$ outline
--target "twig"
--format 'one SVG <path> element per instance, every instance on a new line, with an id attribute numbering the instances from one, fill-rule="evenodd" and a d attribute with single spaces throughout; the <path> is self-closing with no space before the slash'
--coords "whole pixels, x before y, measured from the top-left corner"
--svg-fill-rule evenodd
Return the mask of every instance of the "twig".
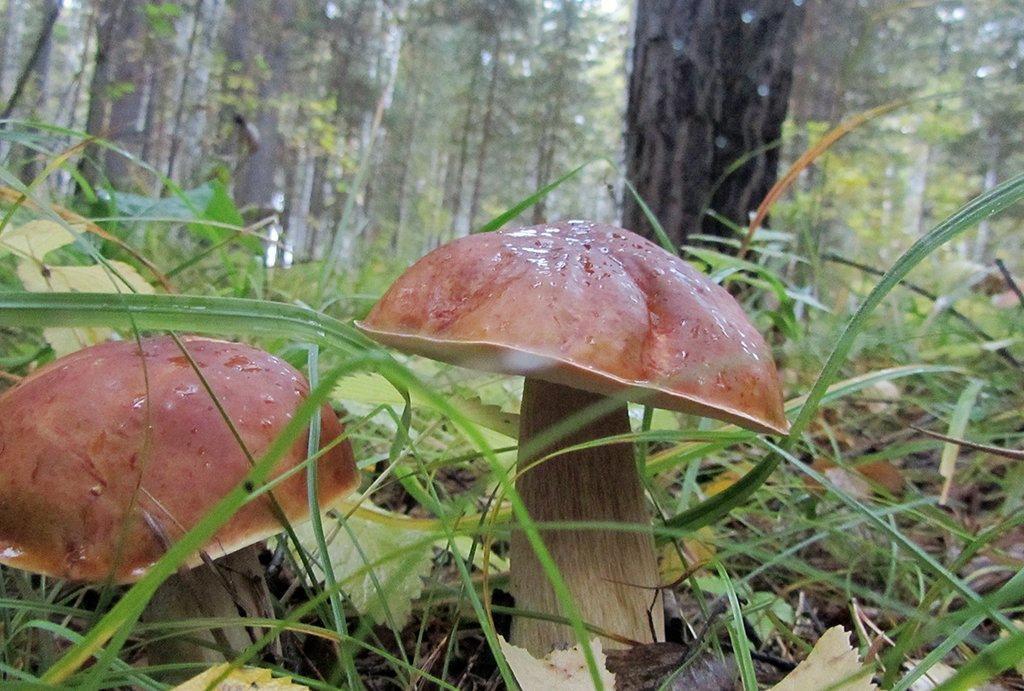
<path id="1" fill-rule="evenodd" d="M 875 268 L 846 258 L 830 252 L 823 255 L 823 259 L 851 267 L 875 276 L 883 276 L 885 272 Z M 978 337 L 987 341 L 994 341 L 995 338 L 962 313 L 950 306 L 945 310 L 962 323 Z M 939 301 L 939 296 L 913 283 L 903 280 L 898 284 L 912 292 L 935 302 Z M 1008 363 L 1018 369 L 1024 370 L 1024 365 L 1018 360 L 1003 346 L 992 351 L 1000 356 Z"/>
<path id="2" fill-rule="evenodd" d="M 42 54 L 44 48 L 48 42 L 54 26 L 62 8 L 61 0 L 57 0 L 50 5 L 49 12 L 45 18 L 38 38 L 31 54 L 18 79 L 14 90 L 3 111 L 0 115 L 0 119 L 5 119 L 11 116 L 25 88 L 32 73 Z"/>
<path id="3" fill-rule="evenodd" d="M 943 441 L 975 450 L 999 456 L 1013 460 L 1024 460 L 1024 451 L 982 444 L 949 436 L 912 425 L 911 428 L 926 435 Z"/>
<path id="4" fill-rule="evenodd" d="M 1016 282 L 1002 260 L 997 258 L 993 261 L 1000 271 L 1009 287 L 1016 295 L 1023 310 L 1024 308 L 1024 292 Z"/>

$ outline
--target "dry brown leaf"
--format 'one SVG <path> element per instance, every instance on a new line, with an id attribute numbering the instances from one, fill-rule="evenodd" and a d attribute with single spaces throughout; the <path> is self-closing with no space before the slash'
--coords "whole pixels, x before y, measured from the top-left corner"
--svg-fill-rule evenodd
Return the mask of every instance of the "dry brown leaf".
<path id="1" fill-rule="evenodd" d="M 584 656 L 579 646 L 564 650 L 555 650 L 542 659 L 535 658 L 527 650 L 512 645 L 499 636 L 500 647 L 522 691 L 590 691 L 595 688 Z M 601 682 L 604 688 L 610 691 L 615 688 L 615 675 L 606 669 L 606 659 L 599 640 L 595 638 L 590 643 L 594 656 L 601 671 Z"/>
<path id="2" fill-rule="evenodd" d="M 838 466 L 828 458 L 820 458 L 811 465 L 814 469 L 823 474 L 833 483 L 852 496 L 863 499 L 870 498 L 873 483 L 894 495 L 902 494 L 904 486 L 904 478 L 902 472 L 888 460 L 881 460 L 853 465 L 846 468 Z M 806 483 L 809 490 L 820 494 L 822 489 L 819 483 L 807 478 Z"/>
<path id="3" fill-rule="evenodd" d="M 874 691 L 878 688 L 872 683 L 870 670 L 866 669 L 860 660 L 857 651 L 850 646 L 850 634 L 839 625 L 825 631 L 806 659 L 802 662 L 780 682 L 771 691 L 807 691 L 812 689 L 824 691 L 828 689 L 832 691 Z"/>
<path id="4" fill-rule="evenodd" d="M 225 672 L 229 665 L 225 663 L 213 667 L 175 687 L 174 691 L 205 691 L 211 688 L 222 691 L 309 691 L 307 686 L 292 683 L 289 677 L 274 678 L 270 670 L 259 668 L 245 668 L 233 670 L 225 677 L 211 687 L 211 683 Z"/>
<path id="5" fill-rule="evenodd" d="M 881 380 L 874 383 L 865 389 L 862 400 L 864 401 L 868 410 L 873 414 L 880 415 L 891 411 L 902 396 L 902 392 L 900 388 L 890 380 Z"/>

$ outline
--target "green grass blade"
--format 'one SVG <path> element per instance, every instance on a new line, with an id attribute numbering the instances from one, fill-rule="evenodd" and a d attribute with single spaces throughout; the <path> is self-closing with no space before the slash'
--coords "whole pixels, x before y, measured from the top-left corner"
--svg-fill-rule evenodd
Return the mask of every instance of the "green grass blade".
<path id="1" fill-rule="evenodd" d="M 482 233 L 491 232 L 500 228 L 506 223 L 547 196 L 550 192 L 578 174 L 595 161 L 589 161 L 567 172 L 554 181 L 544 186 L 529 196 L 518 202 L 508 209 L 492 219 L 472 233 Z"/>
<path id="2" fill-rule="evenodd" d="M 895 262 L 865 299 L 843 330 L 810 391 L 807 396 L 807 401 L 792 425 L 789 440 L 797 440 L 813 418 L 830 382 L 834 379 L 853 346 L 854 340 L 867 325 L 868 318 L 889 292 L 905 278 L 907 274 L 937 248 L 986 219 L 1004 210 L 1024 197 L 1024 173 L 1010 179 L 988 192 L 973 199 L 918 240 Z"/>
<path id="3" fill-rule="evenodd" d="M 744 691 L 757 691 L 758 685 L 751 655 L 750 643 L 746 633 L 742 612 L 735 589 L 730 576 L 721 564 L 716 564 L 720 580 L 724 585 L 729 606 L 730 618 L 727 627 Z"/>

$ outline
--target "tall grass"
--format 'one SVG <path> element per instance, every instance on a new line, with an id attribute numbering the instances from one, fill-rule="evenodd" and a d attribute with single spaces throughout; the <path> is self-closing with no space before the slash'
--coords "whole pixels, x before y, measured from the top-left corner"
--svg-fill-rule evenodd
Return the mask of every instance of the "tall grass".
<path id="1" fill-rule="evenodd" d="M 110 608 L 90 609 L 87 589 L 5 569 L 0 572 L 0 672 L 12 681 L 96 688 L 130 684 L 159 690 L 163 671 L 139 665 L 140 650 L 160 637 L 202 630 L 217 622 L 191 620 L 169 627 L 138 623 L 139 615 L 156 589 L 238 509 L 266 490 L 266 474 L 280 454 L 303 434 L 318 449 L 317 409 L 325 401 L 348 407 L 346 423 L 376 500 L 396 493 L 429 517 L 413 520 L 368 508 L 369 492 L 313 527 L 315 546 L 283 541 L 279 550 L 303 585 L 303 595 L 280 603 L 277 619 L 245 622 L 264 631 L 261 639 L 232 658 L 236 666 L 258 659 L 267 645 L 283 634 L 332 642 L 337 663 L 321 677 L 299 675 L 297 680 L 314 688 L 359 687 L 368 658 L 379 661 L 402 687 L 424 682 L 454 688 L 453 668 L 466 664 L 458 633 L 472 629 L 487 646 L 497 676 L 511 688 L 516 681 L 502 654 L 493 615 L 509 610 L 490 604 L 490 588 L 506 584 L 487 559 L 502 549 L 512 522 L 527 533 L 581 643 L 592 637 L 511 482 L 510 439 L 479 413 L 481 404 L 511 411 L 518 401 L 515 381 L 394 357 L 367 340 L 348 324 L 382 285 L 363 286 L 330 266 L 312 267 L 323 282 L 288 287 L 289 303 L 268 300 L 235 274 L 252 271 L 253 247 L 241 244 L 253 231 L 197 206 L 189 192 L 164 181 L 172 197 L 181 201 L 180 215 L 112 212 L 99 224 L 128 247 L 175 235 L 186 250 L 161 261 L 159 267 L 185 294 L 34 294 L 19 290 L 8 263 L 0 263 L 0 321 L 33 357 L 9 360 L 14 371 L 49 357 L 37 330 L 53 326 L 110 326 L 128 335 L 151 331 L 194 332 L 253 339 L 305 366 L 314 388 L 296 416 L 249 473 L 134 586 L 101 595 Z M 800 378 L 787 408 L 794 427 L 787 439 L 767 440 L 734 428 L 645 411 L 631 437 L 643 451 L 651 498 L 663 514 L 653 528 L 667 560 L 677 559 L 689 577 L 673 588 L 705 613 L 689 659 L 733 649 L 745 688 L 756 688 L 755 654 L 767 648 L 796 654 L 812 642 L 793 632 L 801 601 L 809 618 L 848 621 L 865 647 L 881 634 L 888 638 L 878 659 L 885 685 L 905 689 L 940 661 L 962 666 L 946 688 L 965 688 L 991 678 L 1018 660 L 1024 635 L 1014 627 L 1024 590 L 1016 576 L 989 593 L 978 593 L 970 561 L 1024 523 L 1020 501 L 981 530 L 936 506 L 934 458 L 942 442 L 907 437 L 849 454 L 845 437 L 882 438 L 904 423 L 912 408 L 948 422 L 968 375 L 991 384 L 960 428 L 971 436 L 1010 443 L 1021 440 L 1020 418 L 999 413 L 1002 406 L 1021 404 L 1012 368 L 991 359 L 919 363 L 902 343 L 865 345 L 888 318 L 876 314 L 883 305 L 913 298 L 890 294 L 921 262 L 946 243 L 1024 198 L 1023 175 L 969 202 L 914 243 L 865 292 L 853 314 L 828 314 L 780 271 L 793 250 L 784 234 L 757 233 L 746 263 L 722 263 L 709 251 L 690 253 L 714 268 L 717 281 L 747 283 L 746 305 L 761 325 L 787 333 L 779 354 L 798 361 L 809 350 L 821 365 L 814 379 Z M 857 495 L 812 462 L 825 458 L 849 475 L 864 461 L 896 462 L 906 483 L 902 497 L 874 483 L 870 496 Z M 11 191 L 0 228 L 38 215 L 80 232 L 38 192 L 45 177 L 24 185 L 2 170 L 0 180 Z M 405 593 L 396 572 L 425 553 L 430 564 L 408 628 L 396 622 L 392 612 Z M 866 410 L 860 398 L 875 384 L 900 380 L 905 390 L 881 415 Z M 341 576 L 324 560 L 339 533 L 355 544 L 359 567 Z M 416 539 L 394 548 L 369 543 L 362 522 L 412 530 Z M 1011 474 L 998 475 L 980 461 L 957 471 L 995 485 L 1000 497 L 1012 494 Z M 576 172 L 577 168 L 484 225 L 482 231 L 499 228 Z M 384 608 L 383 622 L 376 627 L 352 593 L 365 582 Z M 114 251 L 94 236 L 81 244 L 81 261 L 101 262 Z M 357 400 L 345 398 L 345 381 L 372 374 L 376 383 Z M 53 152 L 47 174 L 61 170 L 74 174 L 70 146 Z M 802 329 L 791 313 L 801 295 L 813 311 Z M 712 563 L 690 563 L 694 539 L 704 543 Z M 458 473 L 474 478 L 470 489 L 456 494 L 449 477 Z M 955 542 L 961 556 L 950 558 L 934 547 L 937 540 Z M 597 663 L 587 644 L 582 646 L 596 684 Z M 316 512 L 316 474 L 309 473 L 309 496 Z M 210 277 L 236 287 L 223 298 Z M 593 525 L 594 529 L 645 530 L 644 526 Z M 50 128 L 53 138 L 76 137 L 76 133 Z M 287 277 L 268 273 L 263 288 Z"/>

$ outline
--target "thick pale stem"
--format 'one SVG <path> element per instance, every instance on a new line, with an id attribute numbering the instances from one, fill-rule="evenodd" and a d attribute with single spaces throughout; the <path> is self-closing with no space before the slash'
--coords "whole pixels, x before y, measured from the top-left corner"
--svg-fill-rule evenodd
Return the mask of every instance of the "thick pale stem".
<path id="1" fill-rule="evenodd" d="M 264 568 L 257 559 L 263 547 L 257 543 L 216 560 L 212 567 L 206 564 L 170 577 L 156 592 L 144 612 L 143 619 L 148 622 L 176 622 L 200 618 L 216 618 L 273 617 L 269 594 L 264 577 Z M 225 655 L 216 649 L 225 647 L 237 654 L 255 640 L 247 628 L 242 624 L 214 630 L 184 634 L 155 642 L 147 651 L 149 663 L 153 665 L 191 662 L 218 663 L 224 661 Z M 252 630 L 258 637 L 263 630 Z"/>
<path id="2" fill-rule="evenodd" d="M 660 582 L 651 532 L 590 529 L 560 530 L 541 530 L 544 540 L 571 591 L 583 620 L 612 634 L 643 643 L 664 639 L 662 601 L 655 589 Z M 644 526 L 650 522 L 631 444 L 606 445 L 560 455 L 536 466 L 518 478 L 517 488 L 532 518 L 538 522 L 571 521 L 614 522 Z M 607 398 L 564 386 L 526 378 L 521 411 L 519 468 L 557 449 L 631 431 L 625 403 L 594 422 L 572 426 L 572 431 L 551 443 L 551 434 L 544 434 L 553 426 L 595 405 L 608 405 Z M 566 616 L 545 574 L 522 531 L 513 531 L 511 547 L 511 580 L 517 608 L 553 615 Z M 559 646 L 575 644 L 576 639 L 570 626 L 519 616 L 513 621 L 512 642 L 540 656 Z M 621 642 L 603 638 L 604 647 L 624 647 Z"/>

